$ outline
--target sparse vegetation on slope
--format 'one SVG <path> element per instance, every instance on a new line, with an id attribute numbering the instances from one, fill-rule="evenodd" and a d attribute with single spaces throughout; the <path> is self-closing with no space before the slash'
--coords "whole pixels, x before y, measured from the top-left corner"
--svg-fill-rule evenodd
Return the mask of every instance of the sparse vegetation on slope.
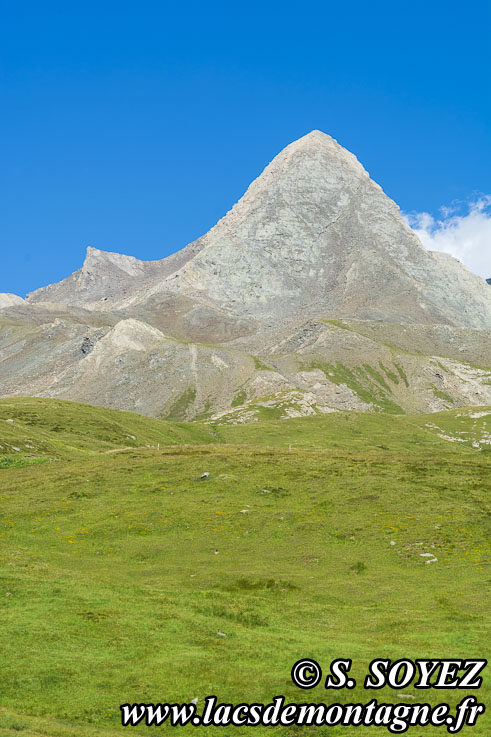
<path id="1" fill-rule="evenodd" d="M 403 414 L 404 410 L 391 398 L 391 389 L 381 374 L 365 362 L 362 367 L 349 368 L 341 363 L 332 364 L 316 361 L 310 364 L 311 368 L 320 368 L 330 381 L 338 385 L 345 385 L 349 388 L 363 401 L 377 409 L 390 413 Z"/>

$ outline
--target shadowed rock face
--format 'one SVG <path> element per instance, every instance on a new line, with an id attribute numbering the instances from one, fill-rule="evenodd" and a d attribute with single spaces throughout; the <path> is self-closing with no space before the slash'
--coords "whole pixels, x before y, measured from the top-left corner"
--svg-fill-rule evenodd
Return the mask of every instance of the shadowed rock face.
<path id="1" fill-rule="evenodd" d="M 469 363 L 485 365 L 490 361 L 491 293 L 486 282 L 447 254 L 427 252 L 401 217 L 397 205 L 375 184 L 355 157 L 327 135 L 314 130 L 279 153 L 236 204 L 208 233 L 169 258 L 150 262 L 89 248 L 83 267 L 63 281 L 31 293 L 25 301 L 12 295 L 0 295 L 0 393 L 65 397 L 162 416 L 169 415 L 189 419 L 203 412 L 221 412 L 268 393 L 303 392 L 307 399 L 299 404 L 309 413 L 339 408 L 368 410 L 381 409 L 423 411 L 453 405 L 491 403 L 491 390 L 486 371 L 466 369 Z M 298 411 L 287 407 L 287 417 Z"/>

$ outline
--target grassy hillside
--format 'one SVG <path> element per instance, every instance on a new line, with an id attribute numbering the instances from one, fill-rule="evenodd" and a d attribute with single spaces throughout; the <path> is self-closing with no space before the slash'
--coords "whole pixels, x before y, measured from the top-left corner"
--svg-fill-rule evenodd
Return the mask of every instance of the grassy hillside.
<path id="1" fill-rule="evenodd" d="M 319 417 L 228 426 L 161 422 L 136 415 L 53 400 L 0 400 L 0 640 L 3 657 L 0 673 L 0 735 L 47 735 L 54 737 L 121 735 L 119 704 L 127 702 L 187 701 L 214 693 L 222 702 L 267 701 L 281 693 L 291 701 L 366 702 L 374 696 L 360 687 L 373 657 L 402 658 L 486 657 L 489 640 L 489 497 L 490 459 L 487 429 L 491 415 L 475 409 L 413 417 L 340 413 Z M 326 670 L 334 657 L 353 658 L 354 691 L 299 691 L 290 680 L 291 666 L 301 657 L 314 657 Z M 418 692 L 411 685 L 401 692 L 385 689 L 375 694 L 379 701 L 410 703 L 411 696 L 432 703 L 456 703 L 466 694 L 456 691 Z M 384 728 L 330 728 L 327 733 L 340 736 L 389 734 Z M 491 733 L 491 721 L 487 713 L 461 734 L 482 737 Z M 325 729 L 280 728 L 274 735 L 327 734 Z M 446 734 L 445 729 L 412 727 L 408 733 L 414 737 Z M 228 728 L 188 728 L 186 734 L 229 735 Z M 486 673 L 483 688 L 474 694 L 489 704 L 490 680 Z M 430 553 L 438 559 L 429 565 L 422 553 Z M 155 732 L 155 728 L 136 727 L 133 732 Z M 233 734 L 248 734 L 248 728 L 233 728 Z M 255 728 L 255 736 L 272 732 L 266 728 Z M 172 735 L 170 726 L 158 730 Z"/>
<path id="2" fill-rule="evenodd" d="M 132 413 L 102 408 L 63 400 L 48 400 L 36 398 L 0 399 L 0 456 L 8 456 L 12 463 L 23 465 L 26 460 L 34 462 L 91 455 L 115 449 L 208 442 L 214 437 L 209 427 L 196 424 L 163 422 Z"/>

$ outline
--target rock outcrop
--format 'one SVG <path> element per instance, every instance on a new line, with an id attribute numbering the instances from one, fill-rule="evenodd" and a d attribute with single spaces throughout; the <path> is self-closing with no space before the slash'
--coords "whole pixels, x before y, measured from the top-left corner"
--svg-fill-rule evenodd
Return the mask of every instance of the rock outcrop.
<path id="1" fill-rule="evenodd" d="M 24 299 L 14 294 L 6 293 L 0 293 L 0 309 L 11 307 L 17 305 L 24 304 Z"/>

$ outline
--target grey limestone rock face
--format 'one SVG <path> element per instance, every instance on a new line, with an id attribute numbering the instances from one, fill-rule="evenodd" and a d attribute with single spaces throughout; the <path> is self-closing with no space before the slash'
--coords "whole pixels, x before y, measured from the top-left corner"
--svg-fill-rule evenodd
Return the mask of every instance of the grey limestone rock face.
<path id="1" fill-rule="evenodd" d="M 200 252 L 172 276 L 172 288 L 193 296 L 213 295 L 215 301 L 233 311 L 240 309 L 282 321 L 291 313 L 313 316 L 332 315 L 427 324 L 440 323 L 482 328 L 491 326 L 491 298 L 481 280 L 452 257 L 427 252 L 401 217 L 397 206 L 370 177 L 355 157 L 330 137 L 317 130 L 285 148 L 251 185 L 245 195 L 219 223 L 202 238 Z"/>
<path id="2" fill-rule="evenodd" d="M 101 309 L 127 309 L 154 299 L 156 294 L 180 295 L 234 315 L 255 317 L 281 323 L 298 316 L 338 316 L 428 324 L 438 323 L 479 328 L 491 327 L 491 296 L 483 280 L 467 270 L 460 262 L 445 254 L 427 252 L 401 217 L 397 206 L 376 184 L 355 157 L 325 133 L 315 130 L 282 150 L 251 185 L 239 202 L 206 234 L 180 252 L 160 261 L 143 262 L 131 257 L 88 249 L 84 267 L 66 280 L 28 295 L 28 301 L 55 301 Z"/>

